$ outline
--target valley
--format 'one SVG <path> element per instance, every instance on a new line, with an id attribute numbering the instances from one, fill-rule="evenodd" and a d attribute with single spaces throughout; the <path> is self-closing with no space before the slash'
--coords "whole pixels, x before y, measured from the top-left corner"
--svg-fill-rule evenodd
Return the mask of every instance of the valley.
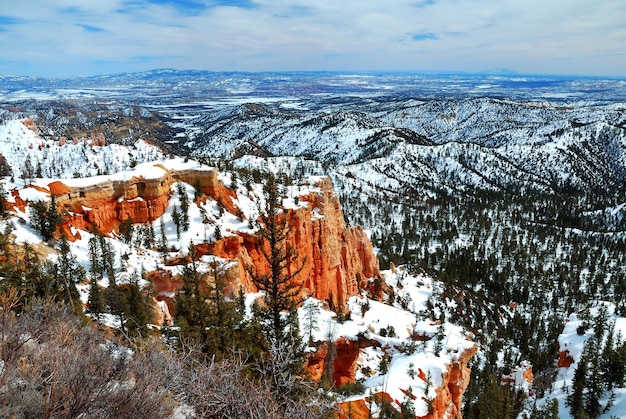
<path id="1" fill-rule="evenodd" d="M 86 271 L 92 268 L 88 242 L 98 224 L 121 261 L 113 273 L 101 274 L 100 285 L 106 288 L 113 278 L 128 284 L 138 268 L 170 277 L 183 276 L 188 264 L 171 267 L 163 261 L 192 256 L 187 245 L 214 244 L 201 258 L 205 275 L 222 269 L 233 297 L 242 285 L 250 299 L 257 290 L 248 264 L 259 265 L 263 253 L 252 246 L 267 195 L 267 178 L 279 179 L 282 209 L 303 214 L 294 234 L 311 239 L 311 245 L 294 245 L 306 259 L 304 272 L 321 272 L 317 279 L 302 280 L 318 309 L 316 345 L 326 344 L 325 361 L 333 342 L 357 342 L 356 356 L 333 377 L 320 361 L 317 368 L 339 384 L 362 384 L 353 393 L 337 397 L 347 418 L 365 410 L 387 418 L 385 394 L 410 411 L 405 417 L 437 418 L 453 411 L 466 418 L 553 417 L 612 417 L 626 412 L 624 320 L 626 316 L 626 85 L 623 81 L 530 76 L 304 73 L 264 74 L 160 71 L 78 79 L 35 79 L 1 76 L 0 152 L 6 161 L 4 191 L 18 191 L 7 199 L 16 209 L 4 221 L 21 244 L 42 241 L 29 218 L 34 201 L 50 202 L 53 182 L 96 186 L 104 179 L 148 179 L 155 170 L 171 170 L 160 194 L 113 193 L 106 203 L 72 202 L 73 225 L 66 230 L 83 236 L 70 244 Z M 133 207 L 160 208 L 142 219 L 132 212 L 138 234 L 126 244 L 122 239 L 121 196 Z M 206 200 L 199 200 L 195 178 L 174 174 L 187 166 L 216 174 L 214 184 L 199 184 Z M 462 394 L 444 395 L 440 386 L 446 370 L 467 387 Z M 193 196 L 188 229 L 181 230 L 176 218 L 186 195 Z M 215 243 L 230 237 L 230 250 L 217 254 Z M 304 304 L 298 311 L 301 327 L 312 319 Z M 503 382 L 531 368 L 534 378 Z M 409 380 L 419 397 L 411 397 L 399 383 Z M 91 284 L 77 287 L 86 304 Z M 333 277 L 332 287 L 318 293 L 319 284 Z M 417 378 L 415 367 L 438 378 Z M 363 270 L 353 270 L 354 260 L 363 262 Z M 379 267 L 364 255 L 375 253 Z M 575 362 L 566 367 L 560 360 L 569 357 Z M 95 223 L 93 213 L 110 221 Z M 29 209 L 19 208 L 19 200 L 30 203 Z M 340 238 L 326 244 L 330 233 Z M 175 311 L 174 296 L 166 302 Z M 575 375 L 581 364 L 589 370 Z M 171 295 L 173 284 L 162 284 Z M 156 244 L 155 231 L 164 236 Z"/>

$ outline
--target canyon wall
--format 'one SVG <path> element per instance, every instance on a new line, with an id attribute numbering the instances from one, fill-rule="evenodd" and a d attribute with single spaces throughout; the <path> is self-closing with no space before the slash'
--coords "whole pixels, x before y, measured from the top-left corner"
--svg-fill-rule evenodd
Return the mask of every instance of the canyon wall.
<path id="1" fill-rule="evenodd" d="M 58 181 L 48 184 L 50 192 L 55 195 L 60 209 L 64 211 L 64 220 L 78 228 L 91 230 L 95 227 L 104 234 L 118 229 L 120 223 L 130 217 L 136 224 L 155 220 L 165 213 L 170 197 L 172 184 L 180 181 L 199 186 L 203 193 L 223 201 L 228 209 L 233 209 L 232 200 L 228 197 L 236 197 L 235 192 L 227 188 L 219 181 L 217 169 L 195 169 L 173 170 L 157 164 L 156 167 L 162 171 L 162 176 L 145 177 L 140 175 L 134 175 L 127 179 L 102 176 L 99 182 L 97 177 L 95 182 L 87 184 L 78 180 Z"/>
<path id="2" fill-rule="evenodd" d="M 303 297 L 311 296 L 327 302 L 340 311 L 349 297 L 358 294 L 360 289 L 368 287 L 368 279 L 379 275 L 379 265 L 368 237 L 360 227 L 346 227 L 339 200 L 328 178 L 324 178 L 316 184 L 320 191 L 300 196 L 299 200 L 307 205 L 292 209 L 284 213 L 290 230 L 285 245 L 296 250 L 298 258 L 293 262 L 292 270 L 301 269 L 294 279 L 297 284 L 302 286 L 301 293 Z M 257 276 L 268 272 L 269 266 L 262 253 L 261 244 L 257 236 L 239 232 L 231 232 L 235 235 L 225 237 L 213 243 L 197 245 L 196 250 L 200 255 L 209 254 L 238 261 L 237 265 L 227 272 L 229 287 L 226 292 L 236 293 L 241 285 L 248 291 L 256 291 L 247 267 L 251 267 Z"/>
<path id="3" fill-rule="evenodd" d="M 440 386 L 435 389 L 436 395 L 432 402 L 432 411 L 424 416 L 417 416 L 417 419 L 436 419 L 453 418 L 462 419 L 462 414 L 463 394 L 470 382 L 470 370 L 468 363 L 478 350 L 476 345 L 460 353 L 456 358 L 452 359 L 447 369 L 442 375 L 442 382 Z M 366 419 L 371 417 L 370 406 L 371 402 L 368 398 L 364 398 L 338 404 L 339 410 L 338 419 Z M 386 393 L 377 393 L 377 400 L 388 400 L 393 408 L 400 409 L 401 401 L 395 400 Z"/>
<path id="4" fill-rule="evenodd" d="M 328 178 L 320 178 L 313 191 L 299 197 L 300 202 L 305 204 L 284 212 L 290 229 L 285 245 L 295 249 L 298 257 L 294 260 L 292 269 L 303 268 L 293 280 L 302 286 L 301 297 L 311 296 L 327 302 L 333 307 L 341 310 L 348 298 L 359 293 L 359 289 L 369 287 L 368 279 L 379 275 L 379 265 L 368 237 L 360 227 L 346 227 L 339 200 Z M 141 176 L 136 174 L 127 178 L 103 177 L 101 182 L 88 183 L 81 180 L 56 181 L 48 185 L 50 192 L 56 196 L 58 206 L 64 213 L 65 225 L 61 227 L 67 235 L 71 226 L 81 229 L 91 230 L 95 228 L 104 233 L 115 231 L 123 221 L 130 217 L 136 223 L 143 223 L 155 220 L 163 214 L 168 206 L 173 182 L 183 181 L 199 187 L 206 196 L 222 203 L 226 211 L 236 214 L 237 208 L 233 200 L 237 198 L 236 192 L 221 184 L 216 169 L 170 169 L 157 164 L 162 176 Z M 208 254 L 236 261 L 226 272 L 227 292 L 234 296 L 242 286 L 247 292 L 257 292 L 247 267 L 251 267 L 256 274 L 263 274 L 270 268 L 263 255 L 258 236 L 238 231 L 224 232 L 224 237 L 212 243 L 200 243 L 195 246 L 199 256 Z M 171 293 L 172 284 L 165 284 L 162 278 L 157 281 L 157 289 L 162 288 Z"/>

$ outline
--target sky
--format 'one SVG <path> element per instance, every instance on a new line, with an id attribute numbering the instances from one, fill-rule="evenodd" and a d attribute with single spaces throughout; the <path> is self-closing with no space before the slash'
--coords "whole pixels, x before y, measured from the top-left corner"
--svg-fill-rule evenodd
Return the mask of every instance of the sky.
<path id="1" fill-rule="evenodd" d="M 221 71 L 353 71 L 478 72 L 507 70 L 523 74 L 561 74 L 626 77 L 626 1 L 620 0 L 104 0 L 0 0 L 0 74 L 43 76 L 86 76 L 164 68 Z"/>

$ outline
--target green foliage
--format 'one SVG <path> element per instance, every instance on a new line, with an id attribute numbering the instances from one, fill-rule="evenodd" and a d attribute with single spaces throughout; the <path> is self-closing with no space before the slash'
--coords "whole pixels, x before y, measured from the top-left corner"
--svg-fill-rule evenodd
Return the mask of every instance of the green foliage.
<path id="1" fill-rule="evenodd" d="M 76 285 L 86 277 L 86 272 L 83 267 L 79 265 L 76 257 L 72 252 L 66 237 L 62 235 L 59 245 L 57 262 L 54 265 L 54 276 L 64 300 L 67 303 L 76 311 L 82 311 L 79 294 Z"/>
<path id="2" fill-rule="evenodd" d="M 106 307 L 105 303 L 104 292 L 100 286 L 99 286 L 97 277 L 92 277 L 90 280 L 90 285 L 89 289 L 87 305 L 87 309 L 92 315 L 96 320 L 99 320 L 102 314 L 106 312 Z"/>
<path id="3" fill-rule="evenodd" d="M 3 182 L 0 182 L 0 218 L 2 218 L 6 215 L 8 208 L 7 197 L 7 193 Z M 1 153 L 0 156 L 2 156 Z"/>
<path id="4" fill-rule="evenodd" d="M 179 196 L 180 208 L 181 209 L 180 216 L 180 224 L 182 227 L 183 231 L 188 231 L 190 223 L 189 216 L 189 206 L 190 204 L 186 189 L 185 184 L 180 181 L 177 185 L 177 192 Z"/>
<path id="5" fill-rule="evenodd" d="M 176 322 L 180 329 L 180 339 L 181 343 L 191 345 L 199 345 L 205 352 L 208 339 L 207 329 L 210 313 L 209 298 L 208 291 L 203 282 L 202 274 L 199 272 L 198 259 L 194 246 L 190 244 L 188 250 L 189 263 L 184 266 L 182 272 L 181 277 L 183 281 L 183 286 L 176 295 Z"/>
<path id="6" fill-rule="evenodd" d="M 133 237 L 135 228 L 134 227 L 134 220 L 129 216 L 119 225 L 119 232 L 122 237 L 123 241 L 127 244 L 131 244 Z"/>
<path id="7" fill-rule="evenodd" d="M 147 325 L 153 320 L 155 307 L 152 293 L 148 290 L 142 289 L 139 282 L 140 278 L 138 273 L 134 272 L 129 282 L 128 289 L 123 296 L 123 301 L 126 325 L 124 326 L 131 336 L 146 336 L 148 329 Z"/>
<path id="8" fill-rule="evenodd" d="M 247 267 L 255 285 L 259 290 L 264 291 L 264 306 L 259 308 L 258 313 L 265 322 L 267 328 L 265 336 L 269 343 L 279 342 L 292 333 L 292 323 L 291 316 L 283 316 L 283 312 L 292 313 L 300 301 L 301 284 L 297 284 L 293 280 L 300 272 L 304 266 L 305 261 L 299 259 L 295 249 L 287 244 L 286 239 L 291 229 L 287 218 L 281 215 L 282 209 L 281 204 L 282 200 L 274 177 L 270 176 L 264 185 L 265 203 L 263 207 L 259 209 L 261 225 L 258 231 L 258 236 L 262 255 L 269 266 L 269 273 L 258 274 L 252 267 Z"/>
<path id="9" fill-rule="evenodd" d="M 180 240 L 181 228 L 181 214 L 179 211 L 177 206 L 175 204 L 172 214 L 172 219 L 176 227 L 176 229 L 177 239 Z"/>
<path id="10" fill-rule="evenodd" d="M 49 241 L 54 237 L 57 227 L 62 221 L 62 219 L 58 212 L 55 195 L 51 195 L 51 201 L 49 205 L 47 205 L 42 201 L 34 202 L 30 204 L 30 222 L 34 229 L 40 233 L 45 241 Z"/>
<path id="11" fill-rule="evenodd" d="M 356 381 L 353 383 L 345 383 L 338 387 L 334 389 L 334 393 L 335 392 L 342 395 L 346 397 L 354 395 L 363 394 L 365 391 L 365 387 L 362 382 Z"/>

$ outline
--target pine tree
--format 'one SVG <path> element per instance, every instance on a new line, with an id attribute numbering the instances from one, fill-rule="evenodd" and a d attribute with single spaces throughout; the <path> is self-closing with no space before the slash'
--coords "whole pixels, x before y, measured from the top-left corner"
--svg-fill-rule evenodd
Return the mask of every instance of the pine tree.
<path id="1" fill-rule="evenodd" d="M 5 189 L 4 183 L 0 182 L 0 217 L 4 217 L 6 215 L 8 208 L 7 197 L 7 193 Z"/>
<path id="2" fill-rule="evenodd" d="M 32 184 L 35 169 L 34 168 L 31 161 L 30 154 L 29 153 L 26 157 L 26 158 L 22 167 L 22 172 L 21 176 L 22 178 L 25 182 L 25 184 Z"/>
<path id="3" fill-rule="evenodd" d="M 131 244 L 134 232 L 134 220 L 129 216 L 119 225 L 119 232 L 123 240 L 127 244 Z"/>
<path id="4" fill-rule="evenodd" d="M 38 201 L 30 204 L 30 213 L 29 217 L 31 225 L 40 233 L 45 241 L 51 240 L 54 236 L 57 227 L 62 220 L 58 212 L 55 195 L 51 195 L 51 201 L 49 205 L 46 205 L 43 201 Z"/>
<path id="5" fill-rule="evenodd" d="M 190 222 L 189 217 L 189 204 L 190 206 L 189 200 L 185 186 L 181 181 L 177 185 L 177 191 L 179 195 L 179 199 L 181 211 L 181 224 L 184 231 L 188 231 Z"/>
<path id="6" fill-rule="evenodd" d="M 142 229 L 143 243 L 144 247 L 149 248 L 147 249 L 154 247 L 155 241 L 155 233 L 153 223 L 149 221 L 144 224 Z"/>
<path id="7" fill-rule="evenodd" d="M 194 246 L 190 243 L 188 250 L 189 263 L 183 266 L 181 275 L 183 282 L 183 286 L 176 295 L 176 322 L 180 327 L 180 340 L 182 344 L 200 345 L 203 351 L 207 351 L 206 343 L 207 341 L 207 328 L 210 309 L 208 302 L 209 297 L 206 286 L 203 282 L 202 274 L 198 271 L 198 258 Z"/>
<path id="8" fill-rule="evenodd" d="M 163 217 L 161 217 L 160 220 L 160 236 L 158 245 L 159 251 L 161 254 L 163 258 L 163 263 L 167 263 L 168 249 L 168 242 L 165 230 L 165 226 Z"/>
<path id="9" fill-rule="evenodd" d="M 589 360 L 587 368 L 588 370 L 583 398 L 585 411 L 590 419 L 596 419 L 602 412 L 602 408 L 600 402 L 604 395 L 605 391 L 602 374 L 600 366 L 601 361 L 600 356 L 597 337 L 595 336 L 587 340 L 584 351 L 584 357 Z"/>
<path id="10" fill-rule="evenodd" d="M 578 418 L 582 415 L 586 416 L 586 414 L 583 402 L 584 391 L 586 386 L 587 370 L 587 359 L 583 356 L 582 356 L 575 370 L 572 385 L 572 392 L 568 395 L 566 403 L 570 408 L 571 417 Z"/>
<path id="11" fill-rule="evenodd" d="M 319 330 L 318 323 L 318 319 L 320 312 L 320 308 L 316 301 L 311 299 L 307 301 L 304 305 L 305 314 L 304 327 L 306 331 L 308 338 L 308 345 L 312 347 L 313 341 L 313 332 Z"/>
<path id="12" fill-rule="evenodd" d="M 305 261 L 299 261 L 296 250 L 286 242 L 291 229 L 287 219 L 282 213 L 280 194 L 274 177 L 270 176 L 264 185 L 265 205 L 259 209 L 261 224 L 258 233 L 261 252 L 269 267 L 269 273 L 258 274 L 252 267 L 248 267 L 253 282 L 259 290 L 264 291 L 264 298 L 265 306 L 260 309 L 260 315 L 266 322 L 267 329 L 265 334 L 270 346 L 274 343 L 283 341 L 289 336 L 293 334 L 291 330 L 290 316 L 284 316 L 283 313 L 292 313 L 300 302 L 300 292 L 302 285 L 295 283 L 294 279 L 304 267 Z"/>
<path id="13" fill-rule="evenodd" d="M 301 376 L 303 371 L 305 346 L 300 339 L 296 308 L 300 301 L 301 284 L 297 284 L 294 280 L 303 268 L 305 261 L 300 261 L 294 248 L 288 245 L 287 238 L 291 230 L 288 219 L 282 214 L 281 197 L 274 177 L 270 175 L 264 186 L 265 204 L 259 210 L 261 225 L 258 232 L 258 238 L 262 255 L 269 267 L 269 271 L 260 275 L 251 267 L 247 268 L 256 287 L 264 293 L 264 305 L 255 311 L 263 327 L 263 333 L 267 346 L 268 357 L 265 363 L 265 374 L 270 380 L 278 401 L 286 406 L 290 400 L 297 399 L 301 393 L 303 382 L 297 378 Z"/>
<path id="14" fill-rule="evenodd" d="M 243 317 L 239 309 L 238 301 L 228 298 L 225 294 L 227 283 L 222 272 L 220 272 L 217 261 L 213 260 L 210 267 L 210 275 L 212 277 L 207 286 L 208 290 L 208 300 L 210 304 L 208 308 L 207 327 L 207 344 L 208 350 L 216 355 L 217 359 L 222 358 L 228 354 L 228 351 L 234 349 L 236 342 L 238 343 L 242 340 L 240 334 L 246 332 L 241 324 Z"/>
<path id="15" fill-rule="evenodd" d="M 87 304 L 87 308 L 91 314 L 95 317 L 96 320 L 100 320 L 101 314 L 105 312 L 105 304 L 103 292 L 101 288 L 98 284 L 98 280 L 95 276 L 90 279 L 90 284 Z"/>
<path id="16" fill-rule="evenodd" d="M 154 301 L 152 295 L 147 291 L 142 289 L 139 281 L 140 279 L 139 274 L 135 271 L 131 277 L 127 293 L 124 297 L 124 305 L 126 328 L 131 336 L 145 336 L 147 331 L 147 324 L 154 318 Z"/>
<path id="17" fill-rule="evenodd" d="M 63 234 L 59 243 L 59 252 L 55 268 L 63 293 L 64 300 L 71 305 L 74 310 L 82 310 L 80 307 L 80 299 L 76 285 L 85 278 L 86 273 L 83 267 L 79 265 L 75 255 L 71 253 L 71 249 L 68 240 Z"/>
<path id="18" fill-rule="evenodd" d="M 181 215 L 177 207 L 175 205 L 172 214 L 172 219 L 176 227 L 176 229 L 177 239 L 180 240 L 181 232 Z"/>

